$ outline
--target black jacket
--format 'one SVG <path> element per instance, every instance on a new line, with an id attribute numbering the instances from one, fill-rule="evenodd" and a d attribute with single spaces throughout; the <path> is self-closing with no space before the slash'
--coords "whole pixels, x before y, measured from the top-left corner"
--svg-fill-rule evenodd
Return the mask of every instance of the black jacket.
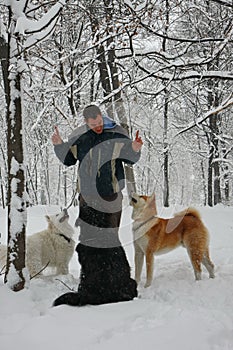
<path id="1" fill-rule="evenodd" d="M 55 153 L 62 163 L 67 166 L 71 166 L 75 164 L 79 161 L 78 191 L 84 195 L 95 197 L 97 194 L 103 197 L 112 195 L 121 191 L 125 185 L 125 179 L 123 163 L 133 164 L 139 160 L 140 156 L 140 152 L 134 152 L 132 148 L 132 140 L 128 137 L 126 132 L 121 126 L 117 125 L 111 120 L 104 118 L 104 128 L 102 133 L 98 134 L 88 128 L 86 124 L 76 129 L 70 136 L 68 141 L 54 147 Z"/>

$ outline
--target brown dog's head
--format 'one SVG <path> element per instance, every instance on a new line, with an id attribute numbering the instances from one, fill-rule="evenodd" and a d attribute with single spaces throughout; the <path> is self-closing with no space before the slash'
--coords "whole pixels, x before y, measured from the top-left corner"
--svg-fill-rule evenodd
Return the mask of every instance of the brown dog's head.
<path id="1" fill-rule="evenodd" d="M 155 194 L 150 195 L 152 196 L 139 195 L 135 193 L 132 193 L 131 196 L 130 204 L 133 208 L 132 215 L 132 219 L 136 221 L 144 221 L 154 215 L 157 215 L 157 210 L 155 200 Z"/>

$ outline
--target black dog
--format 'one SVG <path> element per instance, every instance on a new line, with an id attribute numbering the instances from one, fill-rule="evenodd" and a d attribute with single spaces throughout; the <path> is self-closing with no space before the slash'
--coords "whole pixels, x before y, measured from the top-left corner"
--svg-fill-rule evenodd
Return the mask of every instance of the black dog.
<path id="1" fill-rule="evenodd" d="M 121 246 L 110 248 L 98 248 L 86 246 L 79 243 L 76 249 L 81 267 L 81 273 L 79 286 L 77 292 L 70 292 L 62 295 L 54 301 L 53 306 L 57 306 L 63 304 L 74 306 L 80 306 L 88 304 L 97 305 L 101 304 L 132 300 L 135 297 L 137 297 L 137 286 L 136 281 L 130 278 L 130 268 L 123 247 Z"/>
<path id="2" fill-rule="evenodd" d="M 79 217 L 76 223 L 80 228 L 80 234 L 79 238 L 80 242 L 76 249 L 81 267 L 80 281 L 78 291 L 74 293 L 67 293 L 57 298 L 52 305 L 56 306 L 62 304 L 66 304 L 74 306 L 80 306 L 88 304 L 96 305 L 101 304 L 132 300 L 137 294 L 137 286 L 136 281 L 130 278 L 130 267 L 124 250 L 118 236 L 118 232 L 121 216 L 121 210 L 113 213 L 104 210 L 100 211 L 95 209 L 97 205 L 91 198 L 88 205 L 85 199 L 80 195 L 79 199 L 80 203 L 80 208 Z M 122 194 L 117 197 L 119 207 L 121 209 Z M 97 206 L 100 207 L 100 202 Z M 110 198 L 112 200 L 117 198 Z"/>

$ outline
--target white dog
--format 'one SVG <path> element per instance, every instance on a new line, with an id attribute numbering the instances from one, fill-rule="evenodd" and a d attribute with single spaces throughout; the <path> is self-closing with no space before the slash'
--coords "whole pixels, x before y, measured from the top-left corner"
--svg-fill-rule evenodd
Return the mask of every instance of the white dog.
<path id="1" fill-rule="evenodd" d="M 72 238 L 75 232 L 68 222 L 69 216 L 66 208 L 60 214 L 50 216 L 46 215 L 48 225 L 47 229 L 29 236 L 26 243 L 26 263 L 31 277 L 36 276 L 42 272 L 45 267 L 52 267 L 56 268 L 56 275 L 69 273 L 69 263 L 74 252 L 75 242 Z M 7 251 L 5 246 L 1 246 L 1 254 L 4 254 L 3 250 Z"/>

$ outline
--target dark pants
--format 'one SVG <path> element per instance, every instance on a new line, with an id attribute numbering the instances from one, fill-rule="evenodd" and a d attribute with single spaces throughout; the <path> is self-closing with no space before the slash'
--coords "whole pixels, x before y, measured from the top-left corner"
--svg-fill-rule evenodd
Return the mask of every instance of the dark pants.
<path id="1" fill-rule="evenodd" d="M 79 239 L 82 244 L 92 247 L 101 248 L 105 248 L 116 247 L 121 245 L 118 235 L 122 211 L 122 194 L 118 193 L 108 197 L 104 197 L 104 201 L 102 202 L 98 199 L 94 198 L 79 196 L 80 209 L 79 213 L 79 217 L 76 222 L 76 226 L 80 226 L 80 234 Z"/>
<path id="2" fill-rule="evenodd" d="M 76 306 L 91 304 L 95 305 L 107 303 L 132 300 L 137 294 L 137 284 L 130 276 L 130 267 L 124 250 L 118 237 L 118 232 L 121 216 L 121 209 L 114 212 L 105 212 L 97 210 L 94 205 L 92 207 L 91 202 L 87 203 L 81 195 L 80 200 L 80 213 L 77 223 L 80 227 L 80 242 L 76 248 L 78 255 L 79 262 L 81 266 L 80 281 L 77 293 L 67 293 L 55 300 L 54 305 L 66 304 Z M 119 200 L 123 201 L 121 196 Z"/>

